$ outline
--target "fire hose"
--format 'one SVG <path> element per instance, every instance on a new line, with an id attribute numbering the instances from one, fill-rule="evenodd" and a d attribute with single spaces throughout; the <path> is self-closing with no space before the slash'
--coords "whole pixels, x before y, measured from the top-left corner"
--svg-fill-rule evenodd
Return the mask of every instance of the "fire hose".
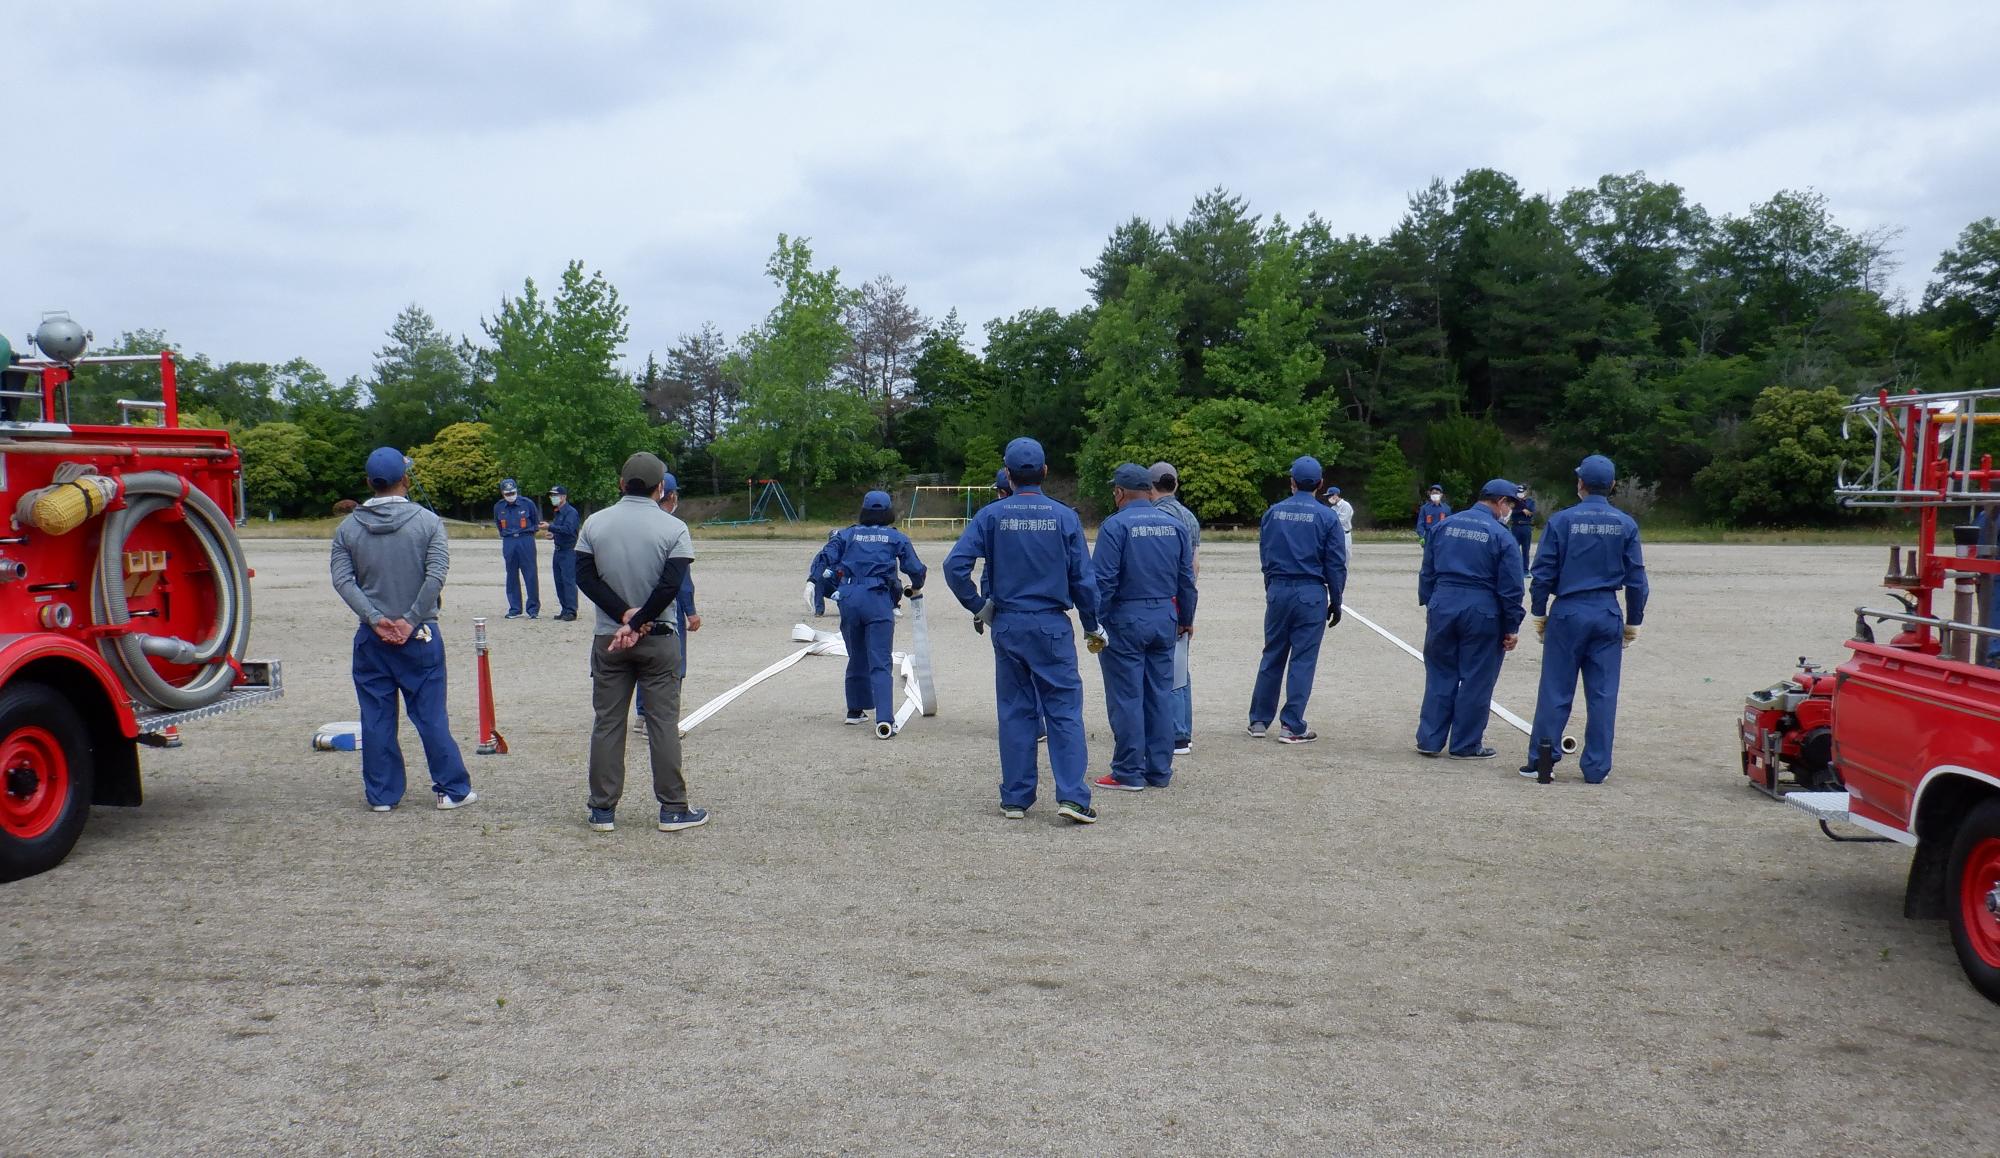
<path id="1" fill-rule="evenodd" d="M 119 484 L 127 505 L 105 515 L 92 594 L 93 622 L 101 626 L 123 626 L 131 623 L 123 569 L 125 543 L 140 523 L 149 516 L 180 502 L 189 529 L 215 583 L 216 607 L 214 631 L 197 644 L 171 636 L 130 632 L 107 637 L 98 646 L 135 698 L 168 711 L 207 707 L 234 687 L 238 666 L 248 646 L 251 622 L 248 568 L 228 517 L 213 500 L 180 475 L 160 470 L 126 475 Z M 199 666 L 202 670 L 184 683 L 174 684 L 153 668 L 152 657 L 175 664 Z"/>

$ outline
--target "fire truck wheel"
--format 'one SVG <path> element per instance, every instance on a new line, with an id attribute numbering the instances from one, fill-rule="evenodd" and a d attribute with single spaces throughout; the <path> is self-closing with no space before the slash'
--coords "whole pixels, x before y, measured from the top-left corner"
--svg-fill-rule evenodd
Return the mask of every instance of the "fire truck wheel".
<path id="1" fill-rule="evenodd" d="M 0 881 L 9 881 L 47 871 L 61 862 L 76 843 L 88 818 L 92 793 L 93 767 L 87 729 L 74 709 L 59 692 L 43 684 L 23 680 L 0 692 Z"/>
<path id="2" fill-rule="evenodd" d="M 2000 1003 L 2000 798 L 1988 799 L 1971 812 L 1959 828 L 1953 843 L 1948 880 L 1955 885 L 1954 903 L 1949 908 L 1952 937 L 1962 965 L 1972 984 L 1988 998 Z"/>

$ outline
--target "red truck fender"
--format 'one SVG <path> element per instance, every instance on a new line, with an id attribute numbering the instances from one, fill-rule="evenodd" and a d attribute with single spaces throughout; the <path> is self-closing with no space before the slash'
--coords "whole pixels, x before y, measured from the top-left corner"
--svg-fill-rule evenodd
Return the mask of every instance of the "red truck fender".
<path id="1" fill-rule="evenodd" d="M 0 688 L 25 679 L 44 684 L 61 692 L 83 717 L 91 739 L 96 773 L 93 804 L 134 807 L 142 801 L 135 739 L 138 729 L 130 696 L 96 650 L 80 641 L 51 633 L 0 633 Z"/>
<path id="2" fill-rule="evenodd" d="M 1947 919 L 1953 899 L 1949 872 L 1951 852 L 1958 824 L 1983 800 L 2000 796 L 2000 776 L 1956 765 L 1941 765 L 1926 773 L 1915 790 L 1910 831 L 1916 839 L 1905 896 L 1905 916 L 1914 919 Z"/>

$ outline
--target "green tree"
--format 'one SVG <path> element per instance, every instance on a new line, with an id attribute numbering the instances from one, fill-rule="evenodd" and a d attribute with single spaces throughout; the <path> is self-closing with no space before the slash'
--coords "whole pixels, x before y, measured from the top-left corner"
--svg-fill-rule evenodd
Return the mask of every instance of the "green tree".
<path id="1" fill-rule="evenodd" d="M 1073 463 L 1084 438 L 1093 364 L 1089 349 L 1099 311 L 1081 310 L 1068 313 L 1046 308 L 1023 311 L 1007 318 L 987 322 L 983 377 L 989 386 L 985 431 L 1002 445 L 1014 437 L 1027 436 L 1039 440 L 1053 464 Z"/>
<path id="2" fill-rule="evenodd" d="M 1430 480 L 1444 486 L 1448 500 L 1456 507 L 1467 506 L 1480 484 L 1504 474 L 1509 456 L 1508 442 L 1504 432 L 1490 421 L 1466 415 L 1454 415 L 1429 425 L 1425 438 L 1425 468 Z"/>
<path id="3" fill-rule="evenodd" d="M 495 482 L 503 473 L 491 443 L 491 429 L 486 423 L 460 422 L 441 429 L 433 440 L 411 451 L 413 480 L 437 507 L 456 514 L 475 514 L 483 504 L 489 504 L 495 492 Z M 610 501 L 612 492 L 601 494 L 578 494 L 578 499 Z"/>
<path id="4" fill-rule="evenodd" d="M 1365 488 L 1369 515 L 1377 527 L 1409 526 L 1416 504 L 1417 477 L 1395 439 L 1385 439 L 1376 451 Z"/>
<path id="5" fill-rule="evenodd" d="M 879 446 L 876 418 L 867 400 L 840 385 L 835 375 L 852 344 L 841 318 L 853 294 L 840 285 L 838 268 L 815 270 L 808 240 L 780 235 L 765 272 L 780 289 L 780 299 L 762 324 L 744 336 L 737 352 L 729 359 L 729 372 L 742 383 L 743 403 L 739 416 L 716 447 L 724 463 L 741 472 L 757 472 L 810 489 L 841 481 L 876 480 L 897 468 L 895 452 Z"/>
<path id="6" fill-rule="evenodd" d="M 1150 460 L 1167 443 L 1176 410 L 1175 398 L 1180 386 L 1179 355 L 1174 328 L 1180 304 L 1176 294 L 1161 288 L 1151 270 L 1133 269 L 1123 296 L 1098 308 L 1086 351 L 1094 368 L 1086 387 L 1088 432 L 1076 464 L 1080 483 L 1091 495 L 1104 493 L 1111 471 L 1124 460 Z"/>
<path id="7" fill-rule="evenodd" d="M 1990 215 L 1968 225 L 1958 236 L 1956 245 L 1942 254 L 1924 296 L 1924 308 L 1937 314 L 1942 326 L 1963 344 L 1979 344 L 1991 339 L 2000 325 L 2000 224 Z"/>
<path id="8" fill-rule="evenodd" d="M 1832 497 L 1840 460 L 1854 449 L 1840 434 L 1846 396 L 1834 389 L 1807 390 L 1774 385 L 1760 393 L 1736 454 L 1713 462 L 1696 476 L 1695 485 L 1707 506 L 1738 524 L 1777 525 L 1830 522 L 1839 514 Z"/>
<path id="9" fill-rule="evenodd" d="M 447 337 L 424 309 L 413 303 L 403 309 L 387 331 L 388 343 L 377 351 L 373 375 L 367 386 L 372 398 L 369 414 L 370 435 L 380 444 L 405 449 L 426 443 L 443 427 L 475 417 L 472 372 L 461 346 Z"/>
<path id="10" fill-rule="evenodd" d="M 540 493 L 558 482 L 580 495 L 611 495 L 617 492 L 618 471 L 625 458 L 639 449 L 660 449 L 661 440 L 648 431 L 641 394 L 615 364 L 627 334 L 626 313 L 615 288 L 599 272 L 586 276 L 581 262 L 573 261 L 565 268 L 557 294 L 545 305 L 532 279 L 527 280 L 520 296 L 504 300 L 496 317 L 482 324 L 493 345 L 490 426 L 497 457 L 511 465 L 525 492 Z"/>
<path id="11" fill-rule="evenodd" d="M 312 482 L 308 460 L 311 436 L 297 425 L 287 422 L 265 422 L 247 430 L 237 442 L 241 455 L 246 497 L 252 508 L 289 515 L 298 513 L 307 503 Z"/>

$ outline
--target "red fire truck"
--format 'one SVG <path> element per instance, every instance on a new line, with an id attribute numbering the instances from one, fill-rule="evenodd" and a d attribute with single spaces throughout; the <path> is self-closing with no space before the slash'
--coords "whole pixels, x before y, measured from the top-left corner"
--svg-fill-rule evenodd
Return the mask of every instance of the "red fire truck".
<path id="1" fill-rule="evenodd" d="M 1828 823 L 1844 821 L 1914 849 L 1905 894 L 1905 916 L 1947 920 L 1962 969 L 1979 992 L 2000 1003 L 2000 623 L 1996 623 L 1994 583 L 2000 572 L 2000 476 L 1981 437 L 2000 422 L 2000 388 L 1947 394 L 1878 395 L 1848 406 L 1850 431 L 1873 445 L 1869 467 L 1857 477 L 1838 480 L 1838 501 L 1849 507 L 1906 509 L 1916 514 L 1916 547 L 1891 549 L 1884 583 L 1898 607 L 1858 607 L 1850 658 L 1829 674 L 1801 661 L 1800 674 L 1749 698 L 1742 717 L 1743 770 L 1753 783 L 1814 814 L 1827 835 L 1844 840 Z M 1786 778 L 1797 790 L 1780 793 Z"/>
<path id="2" fill-rule="evenodd" d="M 0 881 L 52 869 L 70 852 L 88 820 L 91 805 L 137 806 L 141 801 L 138 747 L 176 745 L 180 724 L 282 695 L 279 664 L 246 660 L 251 621 L 250 574 L 234 529 L 243 504 L 239 454 L 224 431 L 181 429 L 173 353 L 86 357 L 87 334 L 64 314 L 46 316 L 30 342 L 43 356 L 23 359 L 0 339 L 0 513 L 12 520 L 0 529 Z M 69 388 L 76 367 L 123 362 L 158 366 L 160 398 L 116 400 L 121 425 L 72 425 L 69 419 Z"/>

